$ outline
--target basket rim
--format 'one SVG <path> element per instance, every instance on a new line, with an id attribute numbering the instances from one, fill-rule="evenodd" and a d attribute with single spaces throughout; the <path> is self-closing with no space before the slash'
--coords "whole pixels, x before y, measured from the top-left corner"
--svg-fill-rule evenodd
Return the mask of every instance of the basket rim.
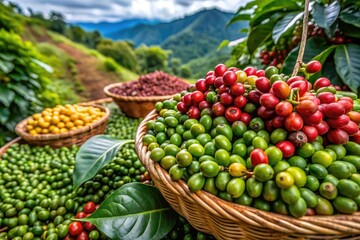
<path id="1" fill-rule="evenodd" d="M 94 104 L 81 103 L 76 105 L 85 106 L 90 106 L 98 108 L 102 110 L 105 114 L 102 118 L 95 122 L 87 126 L 84 126 L 80 128 L 62 133 L 54 134 L 46 134 L 32 135 L 26 132 L 25 127 L 25 126 L 27 122 L 32 116 L 30 116 L 24 119 L 17 124 L 15 128 L 15 131 L 20 137 L 29 142 L 40 141 L 47 141 L 63 139 L 72 137 L 78 135 L 82 133 L 88 132 L 97 127 L 101 125 L 108 120 L 108 119 L 110 115 L 110 110 L 106 107 L 100 105 Z"/>
<path id="2" fill-rule="evenodd" d="M 129 82 L 120 82 L 116 83 L 113 83 L 106 86 L 105 86 L 103 90 L 105 94 L 106 95 L 113 98 L 114 99 L 127 102 L 136 102 L 155 101 L 161 101 L 172 98 L 175 94 L 170 95 L 156 96 L 126 96 L 115 94 L 111 92 L 110 93 L 110 89 L 127 83 Z"/>
<path id="3" fill-rule="evenodd" d="M 142 139 L 146 132 L 146 123 L 151 120 L 155 119 L 158 115 L 155 109 L 147 115 L 139 125 L 136 135 L 135 142 L 136 150 L 138 153 L 140 161 L 144 164 L 152 176 L 160 177 L 159 181 L 166 185 L 172 186 L 179 193 L 175 193 L 172 189 L 173 194 L 180 194 L 183 199 L 191 198 L 197 204 L 206 209 L 212 209 L 212 213 L 228 219 L 235 219 L 239 222 L 247 223 L 254 227 L 258 227 L 250 222 L 258 222 L 259 226 L 267 228 L 269 224 L 277 224 L 282 233 L 287 234 L 332 234 L 337 235 L 346 233 L 350 234 L 359 234 L 359 229 L 352 228 L 351 225 L 360 222 L 360 210 L 350 215 L 344 214 L 337 214 L 329 216 L 318 215 L 312 216 L 305 216 L 298 218 L 273 212 L 267 212 L 255 208 L 226 201 L 214 195 L 203 190 L 192 193 L 184 180 L 175 181 L 171 180 L 169 173 L 157 163 L 149 159 L 149 152 L 146 146 L 142 144 Z M 145 160 L 140 157 L 142 151 L 147 151 L 144 155 Z M 244 218 L 250 221 L 244 222 Z"/>
<path id="4" fill-rule="evenodd" d="M 8 142 L 6 144 L 1 147 L 0 148 L 0 159 L 1 157 L 10 146 L 16 143 L 20 143 L 24 141 L 21 137 L 17 137 Z"/>

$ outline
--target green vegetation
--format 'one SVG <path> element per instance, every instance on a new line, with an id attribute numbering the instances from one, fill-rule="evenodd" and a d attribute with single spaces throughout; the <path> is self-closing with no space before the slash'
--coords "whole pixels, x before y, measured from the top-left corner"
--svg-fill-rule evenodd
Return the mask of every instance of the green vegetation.
<path id="1" fill-rule="evenodd" d="M 118 63 L 123 66 L 132 71 L 136 71 L 137 65 L 137 59 L 134 51 L 131 45 L 127 42 L 120 41 L 116 42 L 111 41 L 113 40 L 108 39 L 104 39 L 100 41 L 100 42 L 96 47 L 97 50 L 104 55 L 112 58 Z"/>
<path id="2" fill-rule="evenodd" d="M 351 90 L 357 94 L 360 89 L 360 63 L 358 60 L 360 56 L 360 26 L 359 19 L 360 3 L 357 1 L 318 1 L 312 0 L 309 17 L 306 46 L 303 61 L 318 60 L 323 66 L 321 71 L 310 78 L 310 82 L 314 82 L 320 76 L 329 78 L 333 84 L 343 87 L 345 85 L 344 90 Z M 302 32 L 302 22 L 304 5 L 304 1 L 290 0 L 292 1 L 279 1 L 275 0 L 265 1 L 258 1 L 254 0 L 239 9 L 231 22 L 246 20 L 250 20 L 250 25 L 248 37 L 233 50 L 231 64 L 237 58 L 237 66 L 242 67 L 248 65 L 251 61 L 261 67 L 260 61 L 254 62 L 251 59 L 261 59 L 262 64 L 276 66 L 282 69 L 282 73 L 287 74 L 291 73 L 295 64 L 297 55 L 298 55 Z M 269 21 L 262 21 L 267 18 Z M 240 49 L 245 51 L 238 51 Z"/>
<path id="3" fill-rule="evenodd" d="M 105 56 L 98 51 L 94 49 L 90 49 L 83 45 L 78 43 L 76 43 L 70 40 L 64 36 L 53 32 L 48 32 L 48 33 L 52 40 L 53 41 L 57 43 L 65 43 L 65 44 L 75 48 L 85 54 L 94 56 L 95 57 L 99 60 L 101 64 L 100 65 L 99 70 L 102 71 L 114 72 L 118 77 L 119 81 L 127 81 L 132 80 L 137 78 L 138 76 L 137 74 L 131 71 L 120 65 L 111 58 Z"/>
<path id="4" fill-rule="evenodd" d="M 48 26 L 50 30 L 57 32 L 62 34 L 65 33 L 66 28 L 67 24 L 66 24 L 64 16 L 60 13 L 56 12 L 51 12 L 49 18 L 49 26 Z"/>
<path id="5" fill-rule="evenodd" d="M 80 98 L 77 93 L 83 92 L 84 88 L 77 78 L 77 71 L 75 67 L 75 62 L 62 50 L 49 43 L 44 42 L 42 43 L 38 43 L 36 46 L 40 53 L 46 56 L 45 62 L 51 66 L 56 66 L 56 68 L 53 68 L 52 80 L 48 87 L 50 91 L 57 92 L 62 104 L 79 102 L 85 99 Z"/>
<path id="6" fill-rule="evenodd" d="M 6 6 L 2 4 L 0 4 L 0 25 L 0 29 L 4 29 L 8 31 L 21 32 L 22 28 L 22 27 L 18 20 L 19 17 L 18 14 L 14 13 L 14 7 L 10 5 L 11 6 Z"/>
<path id="7" fill-rule="evenodd" d="M 166 69 L 168 62 L 168 57 L 170 52 L 165 50 L 158 46 L 152 46 L 148 47 L 145 45 L 141 45 L 143 46 L 138 47 L 135 52 L 138 57 L 139 61 L 139 71 L 142 73 L 147 73 L 152 72 L 156 70 L 162 70 Z"/>
<path id="8" fill-rule="evenodd" d="M 26 144 L 19 144 L 15 143 L 0 157 L 0 177 L 0 229 L 5 230 L 0 232 L 0 239 L 21 237 L 25 239 L 38 238 L 45 236 L 50 239 L 65 239 L 68 234 L 69 226 L 76 214 L 87 210 L 86 203 L 90 201 L 100 204 L 115 191 L 127 183 L 149 181 L 150 177 L 136 155 L 134 144 L 127 144 L 120 149 L 108 164 L 91 179 L 82 184 L 77 190 L 73 190 L 73 183 L 74 167 L 76 163 L 76 155 L 79 150 L 76 146 L 53 149 L 47 146 L 41 147 L 33 147 Z M 141 119 L 127 118 L 114 103 L 105 105 L 112 110 L 105 134 L 120 139 L 127 139 L 135 137 L 135 131 Z M 194 239 L 197 235 L 199 239 L 210 239 L 207 235 L 197 231 L 183 218 L 179 215 L 173 213 L 172 225 L 177 225 L 171 229 L 167 229 L 166 232 L 172 231 L 164 239 Z M 27 187 L 19 190 L 19 184 L 16 179 L 21 180 Z M 101 232 L 100 239 L 109 239 Z M 141 185 L 145 188 L 151 188 L 147 185 Z M 34 165 L 39 165 L 35 169 Z"/>
<path id="9" fill-rule="evenodd" d="M 55 92 L 50 91 L 49 87 L 50 81 L 48 72 L 53 70 L 50 67 L 42 62 L 44 58 L 31 43 L 22 41 L 19 35 L 5 31 L 3 28 L 0 32 L 0 109 L 0 146 L 13 137 L 15 125 L 22 119 L 43 107 L 50 106 L 60 103 L 59 95 Z"/>
<path id="10" fill-rule="evenodd" d="M 226 48 L 228 49 L 222 49 L 219 51 L 214 51 L 209 53 L 204 56 L 190 61 L 181 67 L 187 66 L 186 67 L 190 68 L 192 78 L 203 78 L 209 70 L 213 68 L 219 63 L 227 61 L 230 55 L 230 49 Z M 180 76 L 185 77 L 182 73 Z"/>
<path id="11" fill-rule="evenodd" d="M 167 70 L 171 73 L 186 77 L 190 74 L 192 78 L 203 76 L 207 70 L 212 68 L 218 63 L 227 60 L 230 55 L 229 50 L 216 51 L 216 49 L 224 38 L 233 40 L 246 35 L 243 33 L 239 33 L 237 29 L 247 26 L 247 22 L 239 22 L 227 27 L 226 25 L 233 15 L 230 13 L 226 13 L 215 9 L 202 11 L 186 17 L 166 23 L 151 24 L 142 24 L 108 35 L 114 39 L 127 39 L 131 41 L 136 45 L 143 43 L 147 45 L 159 45 L 162 49 L 171 50 L 169 57 L 169 66 Z M 181 63 L 176 70 L 172 62 L 174 58 L 180 59 Z M 188 71 L 189 66 L 192 72 Z M 180 65 L 186 65 L 183 67 Z"/>
<path id="12" fill-rule="evenodd" d="M 109 70 L 109 61 L 113 63 L 111 77 L 117 77 L 120 81 L 137 79 L 136 74 L 103 55 L 96 50 L 87 48 L 84 44 L 94 48 L 100 40 L 101 35 L 97 32 L 85 33 L 86 36 L 82 44 L 74 42 L 59 33 L 76 35 L 76 29 L 64 24 L 64 19 L 60 13 L 51 13 L 49 19 L 45 19 L 42 14 L 31 12 L 29 17 L 22 15 L 21 10 L 16 4 L 8 4 L 0 3 L 0 96 L 0 146 L 15 137 L 14 130 L 16 123 L 35 112 L 39 111 L 44 107 L 83 101 L 86 100 L 79 96 L 85 89 L 80 80 L 76 60 L 65 49 L 74 48 L 82 54 L 95 56 L 96 71 L 106 75 Z"/>

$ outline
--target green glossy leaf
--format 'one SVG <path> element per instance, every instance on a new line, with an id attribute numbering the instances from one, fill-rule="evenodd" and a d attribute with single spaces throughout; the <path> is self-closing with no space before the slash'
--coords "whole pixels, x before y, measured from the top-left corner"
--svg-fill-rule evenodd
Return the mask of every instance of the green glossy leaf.
<path id="1" fill-rule="evenodd" d="M 12 74 L 11 75 L 11 79 L 18 82 L 21 81 L 28 81 L 28 79 L 31 79 L 25 75 L 17 74 L 18 73 L 14 73 Z"/>
<path id="2" fill-rule="evenodd" d="M 14 99 L 14 103 L 18 106 L 21 112 L 25 113 L 29 111 L 30 103 L 29 101 L 17 95 Z"/>
<path id="3" fill-rule="evenodd" d="M 257 8 L 256 12 L 252 18 L 250 24 L 254 27 L 261 23 L 265 20 L 270 18 L 274 13 L 284 13 L 292 11 L 302 10 L 302 8 L 293 1 L 285 0 L 278 0 L 274 1 L 264 1 L 265 4 Z"/>
<path id="4" fill-rule="evenodd" d="M 12 61 L 17 58 L 16 57 L 16 56 L 12 54 L 6 53 L 0 53 L 0 58 L 6 61 Z"/>
<path id="5" fill-rule="evenodd" d="M 348 85 L 351 90 L 357 93 L 359 89 L 360 85 L 360 46 L 356 44 L 347 44 L 345 45 L 341 45 L 337 47 L 335 53 L 334 58 L 336 67 L 336 71 L 344 83 Z"/>
<path id="6" fill-rule="evenodd" d="M 88 180 L 92 178 L 107 164 L 112 161 L 119 149 L 125 144 L 130 143 L 135 141 L 133 140 L 121 140 L 105 135 L 98 135 L 91 138 L 84 143 L 80 148 L 76 156 L 76 160 L 73 178 L 74 189 L 78 188 L 81 184 Z"/>
<path id="7" fill-rule="evenodd" d="M 250 14 L 240 14 L 235 16 L 225 25 L 228 26 L 234 23 L 234 22 L 243 21 L 249 21 L 251 17 L 250 18 Z"/>
<path id="8" fill-rule="evenodd" d="M 10 112 L 8 108 L 0 108 L 0 123 L 3 125 L 7 122 L 10 116 Z"/>
<path id="9" fill-rule="evenodd" d="M 337 46 L 335 45 L 333 45 L 329 47 L 324 50 L 319 54 L 312 59 L 312 60 L 316 60 L 322 63 L 323 64 L 331 53 L 334 51 Z"/>
<path id="10" fill-rule="evenodd" d="M 27 91 L 30 90 L 21 84 L 17 83 L 15 84 L 9 84 L 9 88 L 13 89 L 17 93 L 21 96 L 25 98 L 27 98 L 29 96 L 29 92 Z M 33 93 L 30 95 L 34 95 Z"/>
<path id="11" fill-rule="evenodd" d="M 9 84 L 9 88 L 13 89 L 15 92 L 25 99 L 30 101 L 35 104 L 39 105 L 43 104 L 35 97 L 35 94 L 33 90 L 28 88 L 20 83 L 16 83 L 18 84 Z"/>
<path id="12" fill-rule="evenodd" d="M 12 90 L 9 89 L 5 86 L 1 84 L 0 85 L 0 102 L 1 102 L 6 106 L 4 107 L 9 107 L 12 101 L 14 100 L 15 94 Z"/>
<path id="13" fill-rule="evenodd" d="M 327 44 L 326 40 L 322 38 L 311 38 L 307 40 L 304 54 L 303 58 L 303 62 L 307 62 L 309 61 L 319 54 L 328 47 Z M 291 74 L 295 65 L 296 60 L 298 55 L 299 47 L 298 45 L 297 47 L 292 50 L 284 61 L 284 65 L 282 71 L 285 74 Z"/>
<path id="14" fill-rule="evenodd" d="M 14 121 L 10 116 L 10 118 L 7 122 L 6 120 L 5 126 L 9 131 L 14 132 L 15 127 L 18 121 Z"/>
<path id="15" fill-rule="evenodd" d="M 341 20 L 349 24 L 356 26 L 356 27 L 360 27 L 360 9 L 355 7 L 356 6 L 352 6 L 347 8 L 342 11 L 339 17 Z"/>
<path id="16" fill-rule="evenodd" d="M 236 13 L 237 14 L 245 10 L 246 11 L 253 9 L 255 6 L 259 6 L 258 7 L 267 3 L 263 0 L 253 0 L 248 2 L 243 6 L 239 7 Z M 277 0 L 275 0 L 269 0 L 266 2 L 273 2 Z"/>
<path id="17" fill-rule="evenodd" d="M 321 70 L 322 75 L 321 76 L 328 78 L 331 82 L 331 83 L 335 85 L 342 86 L 343 84 L 343 83 L 336 71 L 334 71 L 335 67 L 335 63 L 334 63 L 333 59 L 327 59 L 329 60 L 325 62 L 322 68 L 322 72 Z"/>
<path id="18" fill-rule="evenodd" d="M 83 219 L 85 221 L 91 222 L 111 239 L 127 240 L 146 239 L 161 239 L 169 233 L 174 226 L 177 220 L 177 215 L 175 212 L 161 195 L 158 189 L 152 186 L 139 183 L 129 183 L 112 193 L 90 217 Z"/>
<path id="19" fill-rule="evenodd" d="M 40 89 L 41 87 L 40 83 L 38 81 L 31 79 L 29 79 L 28 82 L 29 83 L 35 87 L 35 88 Z"/>
<path id="20" fill-rule="evenodd" d="M 217 49 L 218 50 L 220 50 L 225 47 L 229 45 L 230 41 L 228 40 L 223 40 L 219 45 Z"/>
<path id="21" fill-rule="evenodd" d="M 0 60 L 0 69 L 3 73 L 7 74 L 11 72 L 14 68 L 14 64 L 13 63 L 8 61 L 4 61 Z"/>
<path id="22" fill-rule="evenodd" d="M 275 24 L 271 21 L 268 22 L 264 24 L 260 25 L 259 25 L 252 29 L 249 34 L 247 42 L 247 45 L 249 53 L 252 55 L 257 48 L 271 36 L 271 32 L 274 25 Z"/>
<path id="23" fill-rule="evenodd" d="M 272 34 L 272 38 L 275 43 L 277 43 L 280 38 L 285 34 L 295 27 L 295 25 L 296 21 L 303 17 L 303 12 L 300 12 L 296 11 L 298 12 L 293 12 L 289 13 L 283 18 L 279 21 L 276 24 L 273 29 Z"/>
<path id="24" fill-rule="evenodd" d="M 248 28 L 244 28 L 239 31 L 241 33 L 248 33 L 249 31 L 249 29 Z"/>
<path id="25" fill-rule="evenodd" d="M 328 58 L 330 54 L 332 54 L 337 46 L 335 45 L 333 45 L 327 48 L 319 54 L 312 59 L 312 60 L 316 60 L 320 62 L 324 68 L 324 64 Z M 323 75 L 322 71 L 319 72 L 314 74 L 310 77 L 309 81 L 312 83 L 314 83 L 318 78 L 323 76 Z"/>
<path id="26" fill-rule="evenodd" d="M 315 22 L 318 26 L 328 30 L 331 26 L 336 20 L 339 15 L 340 11 L 340 6 L 339 2 L 336 0 L 330 4 L 326 6 L 321 5 L 320 3 L 316 2 L 314 6 L 313 17 Z"/>
<path id="27" fill-rule="evenodd" d="M 34 58 L 33 57 L 32 61 L 37 64 L 37 65 L 41 67 L 45 70 L 50 73 L 53 73 L 53 68 L 49 65 Z"/>
<path id="28" fill-rule="evenodd" d="M 342 21 L 340 21 L 339 24 L 340 29 L 342 30 L 345 36 L 349 37 L 360 38 L 360 27 L 355 27 L 354 25 L 346 23 Z"/>

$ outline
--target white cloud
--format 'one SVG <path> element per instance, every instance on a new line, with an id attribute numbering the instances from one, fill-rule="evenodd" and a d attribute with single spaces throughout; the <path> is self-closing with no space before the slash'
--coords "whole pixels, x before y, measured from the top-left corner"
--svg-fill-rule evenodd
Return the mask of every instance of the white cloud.
<path id="1" fill-rule="evenodd" d="M 11 0 L 17 3 L 24 9 L 30 8 L 35 12 L 42 12 L 46 15 L 51 11 L 57 11 L 63 13 L 68 21 L 72 22 L 77 21 L 89 21 L 93 22 L 106 21 L 114 21 L 135 18 L 145 18 L 167 20 L 171 20 L 191 14 L 205 8 L 215 8 L 230 12 L 234 12 L 241 6 L 245 4 L 248 0 L 86 0 L 88 1 L 80 0 Z"/>

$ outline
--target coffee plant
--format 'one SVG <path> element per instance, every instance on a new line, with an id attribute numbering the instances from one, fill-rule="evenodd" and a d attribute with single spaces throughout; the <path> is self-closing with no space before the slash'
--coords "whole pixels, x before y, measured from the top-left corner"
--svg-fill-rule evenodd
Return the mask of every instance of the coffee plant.
<path id="1" fill-rule="evenodd" d="M 10 139 L 14 136 L 14 129 L 17 123 L 24 118 L 45 106 L 56 104 L 59 100 L 57 94 L 49 92 L 46 88 L 50 81 L 48 75 L 51 68 L 39 60 L 42 57 L 30 43 L 22 41 L 19 35 L 2 29 L 0 31 L 0 146 Z"/>
<path id="2" fill-rule="evenodd" d="M 321 71 L 313 76 L 309 81 L 314 82 L 320 75 L 330 79 L 334 85 L 345 86 L 344 90 L 351 90 L 357 94 L 360 87 L 360 62 L 356 60 L 360 57 L 360 3 L 357 1 L 346 1 L 335 0 L 331 1 L 310 1 L 310 13 L 308 26 L 306 47 L 303 61 L 317 60 L 322 63 L 323 67 Z M 237 66 L 243 66 L 251 64 L 275 66 L 282 69 L 282 73 L 286 74 L 290 74 L 295 64 L 302 33 L 302 22 L 304 5 L 303 1 L 274 0 L 266 1 L 254 0 L 239 8 L 237 12 L 229 24 L 239 21 L 249 21 L 248 33 L 248 37 L 236 45 L 233 50 L 232 63 L 237 60 Z M 246 51 L 238 51 L 239 48 L 245 48 Z M 248 57 L 244 57 L 244 52 Z"/>

